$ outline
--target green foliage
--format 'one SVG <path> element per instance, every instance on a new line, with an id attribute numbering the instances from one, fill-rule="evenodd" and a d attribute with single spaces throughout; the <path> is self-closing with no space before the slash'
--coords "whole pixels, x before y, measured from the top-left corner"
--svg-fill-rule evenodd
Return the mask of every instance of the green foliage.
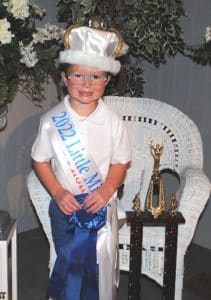
<path id="1" fill-rule="evenodd" d="M 100 16 L 107 28 L 113 28 L 117 29 L 122 33 L 124 41 L 129 45 L 129 53 L 126 58 L 121 58 L 123 65 L 123 71 L 113 81 L 113 85 L 110 85 L 110 93 L 121 94 L 129 94 L 135 96 L 139 96 L 143 95 L 143 69 L 141 66 L 141 61 L 146 60 L 157 67 L 166 62 L 166 56 L 175 56 L 177 52 L 183 53 L 185 48 L 185 44 L 182 37 L 182 32 L 179 23 L 180 17 L 185 16 L 182 1 L 178 0 L 106 0 L 82 0 L 78 1 L 74 0 L 58 0 L 58 22 L 64 22 L 67 26 L 73 24 L 88 25 L 89 20 L 95 16 Z"/>

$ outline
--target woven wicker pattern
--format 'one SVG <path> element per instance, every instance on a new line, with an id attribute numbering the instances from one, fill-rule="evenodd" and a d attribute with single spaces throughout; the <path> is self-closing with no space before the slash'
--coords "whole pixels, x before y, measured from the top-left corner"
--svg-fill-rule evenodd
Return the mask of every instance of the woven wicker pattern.
<path id="1" fill-rule="evenodd" d="M 27 184 L 30 197 L 38 217 L 41 223 L 43 229 L 47 237 L 49 243 L 50 249 L 49 269 L 51 271 L 54 264 L 56 258 L 56 254 L 52 237 L 51 227 L 50 220 L 48 213 L 49 204 L 51 199 L 50 195 L 48 194 L 46 190 L 40 182 L 36 175 L 35 175 L 34 171 L 31 171 L 27 179 Z"/>
<path id="2" fill-rule="evenodd" d="M 197 225 L 199 217 L 204 208 L 209 196 L 211 186 L 209 181 L 202 169 L 203 162 L 202 143 L 199 132 L 195 124 L 185 115 L 177 109 L 171 106 L 153 99 L 108 96 L 104 98 L 105 102 L 121 115 L 128 129 L 132 150 L 132 163 L 126 178 L 122 197 L 119 203 L 119 209 L 123 211 L 132 209 L 132 200 L 139 191 L 141 199 L 144 200 L 146 196 L 152 172 L 153 164 L 153 158 L 150 153 L 149 144 L 151 140 L 156 143 L 164 143 L 164 151 L 161 157 L 161 170 L 170 169 L 176 172 L 180 179 L 180 186 L 177 193 L 179 200 L 179 209 L 186 220 L 185 224 L 179 226 L 176 282 L 175 299 L 181 300 L 183 279 L 184 257 L 187 248 L 191 241 Z M 163 271 L 164 229 L 160 227 L 155 228 L 147 227 L 144 230 L 142 272 L 162 285 Z M 50 244 L 50 269 L 55 259 L 55 251 L 53 246 L 50 226 L 48 214 L 48 206 L 50 197 L 41 185 L 33 172 L 31 172 L 28 178 L 28 187 L 30 196 L 34 205 Z M 120 268 L 123 270 L 129 270 L 129 227 L 125 225 L 120 230 Z"/>

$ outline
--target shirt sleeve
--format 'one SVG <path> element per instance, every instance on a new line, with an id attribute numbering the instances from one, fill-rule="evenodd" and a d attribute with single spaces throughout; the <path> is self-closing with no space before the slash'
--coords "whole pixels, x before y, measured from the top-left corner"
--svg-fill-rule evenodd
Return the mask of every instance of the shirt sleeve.
<path id="1" fill-rule="evenodd" d="M 46 123 L 42 117 L 41 118 L 38 133 L 38 134 L 32 147 L 31 154 L 32 159 L 39 162 L 44 162 L 49 161 L 52 159 L 53 155 L 53 153 L 49 135 L 49 126 L 47 122 Z"/>
<path id="2" fill-rule="evenodd" d="M 113 164 L 120 163 L 125 164 L 131 161 L 131 147 L 129 139 L 127 130 L 125 125 L 118 115 L 116 120 L 115 124 L 116 123 L 114 127 L 115 129 L 113 132 L 113 150 L 111 162 Z"/>

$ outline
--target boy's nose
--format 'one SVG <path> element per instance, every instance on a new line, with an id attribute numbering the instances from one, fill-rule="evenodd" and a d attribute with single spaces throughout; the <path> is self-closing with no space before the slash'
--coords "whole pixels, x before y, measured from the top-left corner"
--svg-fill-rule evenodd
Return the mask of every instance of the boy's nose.
<path id="1" fill-rule="evenodd" d="M 90 79 L 88 78 L 84 78 L 84 79 L 82 83 L 83 86 L 88 86 L 92 85 L 92 83 Z"/>

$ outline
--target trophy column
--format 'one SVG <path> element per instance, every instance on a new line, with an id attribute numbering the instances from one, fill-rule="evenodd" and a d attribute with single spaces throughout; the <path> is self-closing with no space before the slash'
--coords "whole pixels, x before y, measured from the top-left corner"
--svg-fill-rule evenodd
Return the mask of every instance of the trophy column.
<path id="1" fill-rule="evenodd" d="M 147 212 L 141 212 L 141 214 L 131 211 L 127 211 L 127 219 L 131 226 L 131 233 L 130 256 L 129 278 L 128 283 L 128 300 L 136 300 L 140 299 L 141 285 L 141 276 L 142 254 L 142 236 L 143 226 L 165 226 L 165 242 L 164 249 L 165 247 L 164 258 L 164 270 L 163 281 L 162 296 L 162 300 L 173 300 L 175 292 L 175 279 L 176 267 L 177 245 L 177 241 L 178 225 L 186 222 L 185 220 L 179 211 L 175 216 L 168 212 L 164 212 L 158 217 L 160 218 L 155 218 Z"/>

